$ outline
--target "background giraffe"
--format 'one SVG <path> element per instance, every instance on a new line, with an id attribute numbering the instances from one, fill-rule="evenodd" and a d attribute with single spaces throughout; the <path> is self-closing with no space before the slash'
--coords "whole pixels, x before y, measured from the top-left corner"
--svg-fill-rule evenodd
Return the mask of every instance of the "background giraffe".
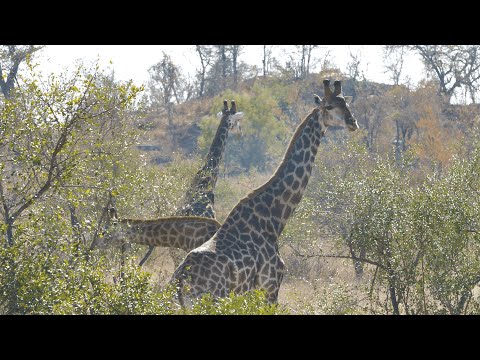
<path id="1" fill-rule="evenodd" d="M 218 178 L 219 168 L 225 149 L 228 136 L 230 130 L 239 125 L 239 121 L 243 116 L 242 112 L 236 112 L 236 104 L 234 100 L 231 101 L 231 107 L 229 110 L 227 100 L 224 100 L 224 107 L 221 113 L 217 114 L 217 117 L 221 116 L 220 122 L 206 158 L 205 164 L 198 171 L 192 181 L 187 191 L 183 202 L 183 206 L 176 211 L 174 215 L 181 216 L 199 216 L 211 218 L 215 218 L 214 203 L 214 189 Z"/>
<path id="2" fill-rule="evenodd" d="M 194 177 L 187 191 L 183 200 L 183 205 L 175 211 L 174 216 L 197 216 L 215 219 L 214 202 L 214 191 L 218 176 L 220 165 L 225 149 L 229 131 L 235 128 L 240 129 L 240 121 L 243 117 L 243 112 L 237 112 L 235 100 L 231 100 L 231 106 L 229 110 L 227 100 L 223 100 L 223 111 L 216 115 L 220 118 L 220 122 L 206 158 L 205 164 L 199 170 Z M 170 254 L 176 266 L 179 264 L 179 255 L 177 251 L 177 247 L 171 243 L 163 241 L 161 246 L 166 246 L 170 247 Z M 151 254 L 160 241 L 151 240 L 148 251 L 138 265 L 142 266 Z M 200 245 L 199 240 L 192 239 L 188 242 L 192 247 L 183 249 L 189 251 Z M 135 235 L 130 231 L 130 236 Z M 136 236 L 132 238 L 138 239 Z"/>
<path id="3" fill-rule="evenodd" d="M 324 99 L 313 95 L 317 106 L 299 125 L 292 138 L 280 165 L 271 179 L 241 200 L 231 211 L 221 227 L 210 240 L 190 252 L 174 273 L 171 282 L 178 282 L 178 293 L 180 304 L 184 306 L 185 294 L 189 297 L 198 297 L 205 293 L 210 293 L 216 296 L 225 297 L 231 291 L 241 293 L 254 288 L 265 289 L 269 302 L 276 302 L 284 271 L 284 263 L 279 254 L 277 241 L 287 221 L 299 203 L 309 180 L 319 144 L 328 126 L 339 123 L 344 124 L 351 131 L 358 130 L 358 125 L 349 108 L 348 103 L 351 98 L 346 99 L 341 93 L 341 81 L 334 82 L 335 91 L 331 93 L 329 80 L 324 80 Z M 186 291 L 184 285 L 189 285 Z"/>

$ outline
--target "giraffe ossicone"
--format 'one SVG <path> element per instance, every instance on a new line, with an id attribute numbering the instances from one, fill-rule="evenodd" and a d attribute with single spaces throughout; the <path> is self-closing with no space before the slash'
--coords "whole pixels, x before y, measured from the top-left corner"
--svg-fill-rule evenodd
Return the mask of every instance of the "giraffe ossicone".
<path id="1" fill-rule="evenodd" d="M 285 266 L 278 249 L 278 239 L 289 218 L 301 200 L 309 180 L 320 141 L 329 125 L 343 124 L 352 132 L 359 128 L 357 122 L 350 109 L 347 100 L 342 94 L 340 81 L 334 82 L 334 92 L 330 88 L 330 80 L 324 80 L 324 98 L 314 95 L 316 106 L 297 128 L 290 142 L 283 159 L 273 176 L 263 185 L 253 191 L 235 205 L 217 232 L 207 241 L 197 248 L 189 252 L 184 261 L 177 267 L 170 281 L 178 286 L 178 298 L 181 305 L 185 306 L 187 299 L 197 298 L 207 293 L 217 297 L 226 297 L 230 292 L 241 293 L 254 289 L 262 289 L 266 291 L 268 301 L 272 303 L 277 302 Z"/>

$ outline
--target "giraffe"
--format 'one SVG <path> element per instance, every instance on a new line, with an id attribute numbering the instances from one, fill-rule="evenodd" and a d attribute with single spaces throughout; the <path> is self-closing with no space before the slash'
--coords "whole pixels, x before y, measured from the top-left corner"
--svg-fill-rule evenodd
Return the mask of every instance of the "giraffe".
<path id="1" fill-rule="evenodd" d="M 237 108 L 235 100 L 231 100 L 231 106 L 229 110 L 228 106 L 228 102 L 225 98 L 223 102 L 223 110 L 216 115 L 220 122 L 206 158 L 205 164 L 200 168 L 192 180 L 183 200 L 183 205 L 175 211 L 174 216 L 180 217 L 191 216 L 197 216 L 211 219 L 215 219 L 214 202 L 214 190 L 218 177 L 220 163 L 226 146 L 226 142 L 230 130 L 241 130 L 240 121 L 243 117 L 243 112 L 237 112 Z M 151 254 L 156 246 L 164 246 L 172 249 L 177 248 L 174 237 L 169 237 L 170 241 L 158 241 L 152 240 L 147 252 L 139 263 L 139 267 L 143 265 Z M 191 239 L 183 250 L 189 251 L 200 245 L 199 240 Z M 141 220 L 136 220 L 137 227 L 126 232 L 121 232 L 127 234 L 131 237 L 137 239 L 134 229 L 138 229 Z M 178 265 L 177 254 L 173 250 L 171 254 L 176 266 Z M 197 219 L 196 224 L 202 224 Z M 124 225 L 130 223 L 127 220 Z"/>
<path id="2" fill-rule="evenodd" d="M 217 117 L 221 118 L 220 122 L 206 158 L 206 162 L 199 170 L 194 177 L 186 193 L 183 206 L 176 211 L 175 216 L 199 216 L 211 218 L 215 218 L 214 203 L 214 190 L 218 176 L 220 163 L 224 152 L 229 131 L 235 127 L 239 128 L 239 120 L 244 117 L 242 112 L 237 113 L 235 100 L 231 100 L 231 107 L 229 111 L 228 106 L 228 102 L 224 99 L 224 107 L 221 113 L 217 113 Z"/>
<path id="3" fill-rule="evenodd" d="M 307 186 L 321 139 L 330 125 L 344 123 L 350 132 L 359 129 L 357 122 L 349 108 L 350 97 L 342 96 L 341 81 L 334 81 L 334 93 L 330 88 L 330 80 L 323 80 L 325 95 L 322 99 L 314 93 L 315 107 L 298 126 L 292 138 L 282 161 L 273 176 L 264 184 L 253 191 L 235 205 L 220 228 L 213 237 L 197 248 L 189 252 L 184 260 L 175 270 L 170 282 L 177 285 L 179 303 L 184 306 L 187 299 L 199 297 L 208 292 L 217 297 L 226 297 L 230 291 L 242 293 L 255 288 L 266 290 L 268 303 L 278 302 L 278 293 L 283 277 L 285 265 L 278 251 L 278 239 L 285 225 L 299 203 Z"/>

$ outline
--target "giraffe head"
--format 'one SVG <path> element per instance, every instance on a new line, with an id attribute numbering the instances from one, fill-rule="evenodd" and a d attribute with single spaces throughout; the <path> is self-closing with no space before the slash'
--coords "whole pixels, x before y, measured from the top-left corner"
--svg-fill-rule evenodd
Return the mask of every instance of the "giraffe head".
<path id="1" fill-rule="evenodd" d="M 324 99 L 320 98 L 318 95 L 314 94 L 315 102 L 319 109 L 322 116 L 323 126 L 327 127 L 331 125 L 345 125 L 351 132 L 359 129 L 358 124 L 350 109 L 349 105 L 352 99 L 352 96 L 345 96 L 342 94 L 341 81 L 334 81 L 334 91 L 332 92 L 330 88 L 330 80 L 323 80 L 324 88 Z"/>
<path id="2" fill-rule="evenodd" d="M 118 231 L 118 226 L 119 221 L 116 209 L 113 207 L 109 207 L 107 210 L 105 223 L 101 232 L 101 236 L 97 241 L 97 246 L 101 248 L 105 248 L 114 243 L 118 242 L 121 235 Z"/>
<path id="3" fill-rule="evenodd" d="M 231 100 L 231 107 L 232 108 L 228 109 L 228 101 L 225 99 L 223 102 L 224 106 L 223 110 L 217 114 L 217 118 L 222 119 L 225 117 L 228 125 L 228 129 L 241 135 L 242 133 L 240 122 L 244 115 L 243 112 L 237 112 L 235 100 Z"/>

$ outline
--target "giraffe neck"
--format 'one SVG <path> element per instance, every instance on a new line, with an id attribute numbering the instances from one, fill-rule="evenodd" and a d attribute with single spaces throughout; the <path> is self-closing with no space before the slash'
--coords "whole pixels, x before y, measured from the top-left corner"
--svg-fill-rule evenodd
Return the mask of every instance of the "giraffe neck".
<path id="1" fill-rule="evenodd" d="M 193 179 L 189 188 L 186 194 L 183 207 L 175 213 L 180 216 L 200 216 L 214 218 L 214 213 L 213 209 L 214 201 L 214 190 L 218 176 L 219 168 L 224 152 L 229 131 L 228 122 L 228 116 L 223 116 L 218 127 L 210 148 L 206 158 L 206 162 L 196 174 Z"/>
<path id="2" fill-rule="evenodd" d="M 219 232 L 227 232 L 240 233 L 252 230 L 270 242 L 276 242 L 288 220 L 301 200 L 309 180 L 319 144 L 326 130 L 321 124 L 319 110 L 315 108 L 298 127 L 292 138 L 282 161 L 271 179 L 248 195 L 235 206 L 227 217 Z M 243 239 L 248 241 L 248 236 Z"/>
<path id="3" fill-rule="evenodd" d="M 122 219 L 117 224 L 111 235 L 111 241 L 118 242 L 123 240 L 138 244 L 156 246 L 171 247 L 180 248 L 189 251 L 201 245 L 214 235 L 221 224 L 212 218 L 193 217 L 169 217 L 153 220 L 144 220 Z"/>

